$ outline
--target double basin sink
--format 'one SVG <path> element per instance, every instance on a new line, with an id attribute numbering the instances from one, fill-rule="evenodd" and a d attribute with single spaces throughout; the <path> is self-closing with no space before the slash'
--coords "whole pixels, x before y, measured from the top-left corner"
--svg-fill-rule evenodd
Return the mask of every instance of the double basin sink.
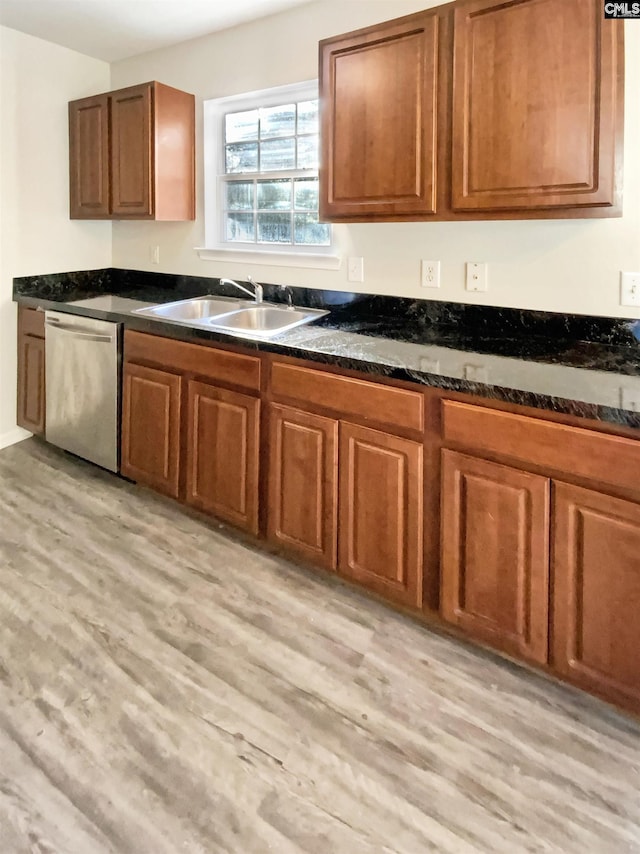
<path id="1" fill-rule="evenodd" d="M 243 305 L 243 301 L 211 296 L 197 298 L 139 309 L 135 313 L 155 319 L 175 322 L 193 327 L 202 328 L 234 334 L 245 337 L 271 337 L 312 321 L 328 313 L 322 310 L 280 306 L 275 304 L 259 303 Z"/>

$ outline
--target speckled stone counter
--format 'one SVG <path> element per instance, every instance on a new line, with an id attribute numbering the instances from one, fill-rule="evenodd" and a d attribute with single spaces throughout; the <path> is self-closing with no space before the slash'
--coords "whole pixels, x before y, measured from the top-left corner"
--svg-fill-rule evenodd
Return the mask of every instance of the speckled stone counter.
<path id="1" fill-rule="evenodd" d="M 234 288 L 220 286 L 220 280 L 114 269 L 14 278 L 14 300 L 25 305 L 121 322 L 128 328 L 196 342 L 206 340 L 237 344 L 247 348 L 293 356 L 375 375 L 411 381 L 420 384 L 632 427 L 640 427 L 640 413 L 633 410 L 633 402 L 640 399 L 640 321 L 558 314 L 287 287 L 265 285 L 265 300 L 331 310 L 329 315 L 315 322 L 267 340 L 246 339 L 219 331 L 191 328 L 166 321 L 162 322 L 131 313 L 136 307 L 209 294 L 243 297 Z M 109 293 L 117 297 L 100 308 L 75 303 Z"/>

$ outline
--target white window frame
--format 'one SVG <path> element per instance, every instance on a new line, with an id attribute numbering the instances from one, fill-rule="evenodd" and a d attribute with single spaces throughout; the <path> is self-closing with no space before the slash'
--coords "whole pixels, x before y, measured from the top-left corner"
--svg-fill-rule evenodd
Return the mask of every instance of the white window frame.
<path id="1" fill-rule="evenodd" d="M 224 116 L 228 113 L 318 98 L 318 83 L 316 79 L 295 84 L 204 101 L 204 197 L 205 219 L 205 246 L 197 248 L 199 257 L 208 260 L 219 260 L 327 269 L 340 269 L 341 258 L 336 252 L 335 237 L 332 233 L 330 246 L 318 246 L 251 244 L 245 243 L 236 245 L 223 239 L 223 210 L 225 185 L 224 136 Z M 282 172 L 282 178 L 290 173 Z"/>

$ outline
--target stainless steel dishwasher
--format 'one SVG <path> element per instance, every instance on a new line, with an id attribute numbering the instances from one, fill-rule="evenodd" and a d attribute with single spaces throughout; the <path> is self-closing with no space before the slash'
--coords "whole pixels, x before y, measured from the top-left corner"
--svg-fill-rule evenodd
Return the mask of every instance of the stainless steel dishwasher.
<path id="1" fill-rule="evenodd" d="M 46 420 L 45 437 L 47 441 L 116 473 L 119 468 L 119 392 L 121 328 L 119 324 L 48 310 L 45 315 L 46 388 Z"/>

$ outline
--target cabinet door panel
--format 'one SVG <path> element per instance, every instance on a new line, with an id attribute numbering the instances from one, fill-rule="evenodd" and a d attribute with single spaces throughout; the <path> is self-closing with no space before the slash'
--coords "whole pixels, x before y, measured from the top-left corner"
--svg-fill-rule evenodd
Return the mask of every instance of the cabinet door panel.
<path id="1" fill-rule="evenodd" d="M 258 534 L 259 415 L 261 402 L 254 397 L 218 388 L 202 382 L 190 381 L 188 391 L 187 469 L 186 486 L 187 501 L 198 508 L 228 521 L 253 533 Z"/>
<path id="2" fill-rule="evenodd" d="M 431 213 L 435 211 L 436 166 L 435 141 L 438 50 L 438 16 L 432 13 L 413 16 L 408 21 L 383 24 L 364 32 L 321 43 L 321 86 L 324 103 L 322 122 L 321 218 L 358 216 L 383 213 L 396 214 Z"/>
<path id="3" fill-rule="evenodd" d="M 112 211 L 115 216 L 152 216 L 154 202 L 152 184 L 153 165 L 152 160 L 152 98 L 150 85 L 144 84 L 111 93 L 111 133 Z"/>
<path id="4" fill-rule="evenodd" d="M 35 434 L 43 434 L 45 427 L 45 343 L 44 339 L 21 333 L 18 338 L 18 401 L 17 424 Z"/>
<path id="5" fill-rule="evenodd" d="M 179 487 L 181 377 L 166 371 L 126 363 L 124 368 L 123 385 L 123 398 L 121 472 L 124 476 L 148 485 L 173 497 L 179 497 Z"/>
<path id="6" fill-rule="evenodd" d="M 601 0 L 473 0 L 454 9 L 454 52 L 452 200 L 453 210 L 487 210 L 615 204 L 615 155 L 622 128 L 617 114 L 618 88 L 617 51 L 621 46 L 621 31 L 615 22 L 604 21 Z"/>
<path id="7" fill-rule="evenodd" d="M 442 454 L 442 612 L 445 619 L 459 626 L 471 635 L 502 650 L 543 663 L 548 659 L 549 505 L 549 479 L 504 466 L 445 450 Z"/>
<path id="8" fill-rule="evenodd" d="M 586 689 L 594 691 L 607 698 L 640 713 L 640 524 L 640 505 L 563 483 L 556 483 L 555 489 L 554 542 L 554 631 L 553 662 L 555 669 Z"/>
<path id="9" fill-rule="evenodd" d="M 420 606 L 422 593 L 422 546 L 423 448 L 419 443 L 343 422 L 340 426 L 339 523 L 339 568 L 341 572 L 387 597 L 411 606 Z"/>
<path id="10" fill-rule="evenodd" d="M 337 482 L 338 424 L 336 420 L 312 414 L 288 407 L 272 405 L 270 412 L 270 454 L 268 533 L 270 538 L 307 559 L 331 569 L 336 568 L 337 528 Z"/>
<path id="11" fill-rule="evenodd" d="M 70 205 L 70 218 L 75 219 L 108 217 L 110 213 L 109 182 L 109 100 L 107 95 L 100 95 L 69 103 Z"/>

